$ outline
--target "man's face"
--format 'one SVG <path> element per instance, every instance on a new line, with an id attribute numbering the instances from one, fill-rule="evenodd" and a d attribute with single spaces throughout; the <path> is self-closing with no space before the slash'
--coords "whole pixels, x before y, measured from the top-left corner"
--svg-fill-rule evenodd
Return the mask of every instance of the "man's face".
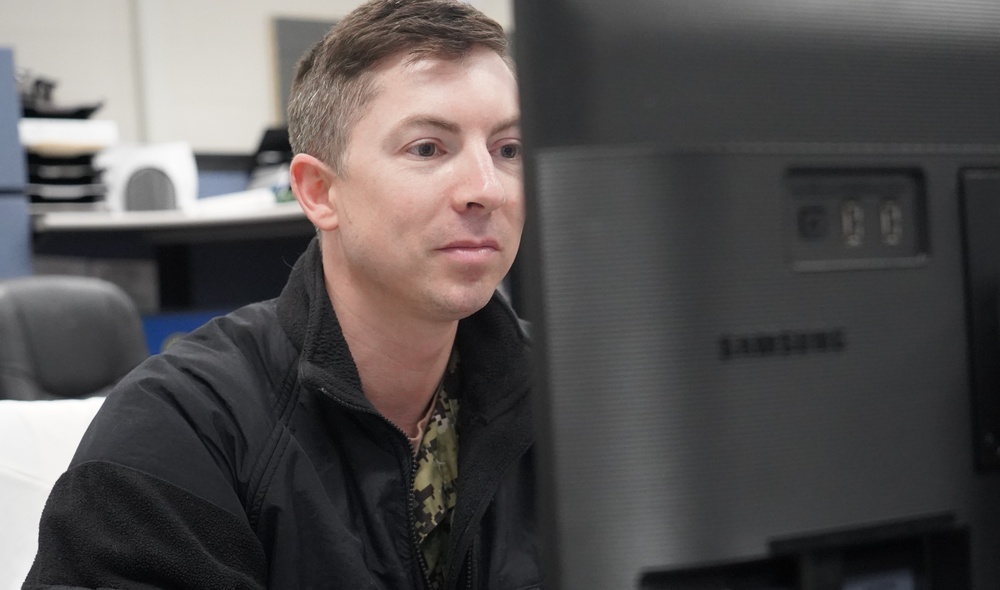
<path id="1" fill-rule="evenodd" d="M 459 61 L 428 57 L 410 63 L 404 54 L 389 59 L 374 72 L 378 94 L 350 134 L 343 177 L 335 178 L 331 193 L 337 209 L 337 229 L 330 235 L 334 257 L 342 261 L 341 276 L 331 277 L 332 284 L 346 280 L 354 298 L 391 313 L 420 319 L 451 320 L 463 318 L 483 307 L 510 267 L 518 249 L 524 220 L 521 150 L 516 82 L 504 61 L 490 49 L 478 48 Z"/>

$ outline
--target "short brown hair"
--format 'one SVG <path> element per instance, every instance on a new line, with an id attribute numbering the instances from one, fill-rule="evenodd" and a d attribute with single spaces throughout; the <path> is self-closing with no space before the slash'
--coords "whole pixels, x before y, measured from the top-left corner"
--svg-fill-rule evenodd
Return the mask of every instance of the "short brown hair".
<path id="1" fill-rule="evenodd" d="M 507 52 L 507 41 L 501 26 L 475 8 L 457 0 L 370 0 L 353 11 L 330 30 L 323 39 L 310 49 L 298 63 L 289 99 L 288 112 L 289 137 L 294 153 L 307 153 L 331 165 L 338 173 L 343 174 L 343 160 L 351 130 L 377 92 L 371 71 L 382 60 L 403 51 L 410 53 L 413 58 L 432 56 L 458 59 L 468 53 L 473 46 L 485 46 L 500 55 L 513 70 L 513 64 Z"/>

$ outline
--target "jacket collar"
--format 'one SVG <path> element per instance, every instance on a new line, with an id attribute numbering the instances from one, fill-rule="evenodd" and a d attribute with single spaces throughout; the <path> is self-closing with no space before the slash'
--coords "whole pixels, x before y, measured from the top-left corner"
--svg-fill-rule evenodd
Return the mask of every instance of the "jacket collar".
<path id="1" fill-rule="evenodd" d="M 314 238 L 293 268 L 288 281 L 278 300 L 278 314 L 282 327 L 300 353 L 299 378 L 304 385 L 333 397 L 350 406 L 369 411 L 375 410 L 362 392 L 360 377 L 326 290 L 318 238 Z M 498 291 L 484 308 L 459 323 L 456 339 L 462 366 L 462 406 L 480 419 L 489 421 L 509 409 L 527 394 L 531 371 L 528 356 L 529 339 L 523 326 L 504 297 Z"/>

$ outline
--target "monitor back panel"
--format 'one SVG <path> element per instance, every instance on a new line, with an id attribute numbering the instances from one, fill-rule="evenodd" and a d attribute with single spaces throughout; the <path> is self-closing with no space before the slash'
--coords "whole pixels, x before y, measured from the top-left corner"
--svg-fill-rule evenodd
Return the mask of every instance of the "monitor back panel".
<path id="1" fill-rule="evenodd" d="M 997 163 L 997 153 L 914 152 L 889 146 L 870 146 L 862 156 L 834 149 L 773 146 L 704 152 L 666 151 L 651 146 L 555 147 L 538 152 L 536 175 L 541 277 L 536 290 L 545 311 L 541 338 L 545 359 L 541 398 L 548 498 L 560 587 L 578 589 L 634 588 L 641 572 L 762 558 L 776 540 L 946 514 L 971 527 L 977 580 L 998 580 L 1000 480 L 975 469 L 958 181 L 969 162 Z"/>

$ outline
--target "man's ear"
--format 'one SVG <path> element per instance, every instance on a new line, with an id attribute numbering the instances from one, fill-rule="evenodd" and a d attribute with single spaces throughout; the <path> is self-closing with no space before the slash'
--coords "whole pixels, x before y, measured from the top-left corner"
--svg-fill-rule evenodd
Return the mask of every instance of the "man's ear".
<path id="1" fill-rule="evenodd" d="M 318 229 L 326 231 L 336 229 L 339 224 L 336 205 L 331 189 L 335 180 L 335 173 L 331 168 L 320 160 L 310 155 L 301 153 L 294 156 L 290 164 L 289 172 L 291 188 L 296 198 L 307 217 Z"/>

